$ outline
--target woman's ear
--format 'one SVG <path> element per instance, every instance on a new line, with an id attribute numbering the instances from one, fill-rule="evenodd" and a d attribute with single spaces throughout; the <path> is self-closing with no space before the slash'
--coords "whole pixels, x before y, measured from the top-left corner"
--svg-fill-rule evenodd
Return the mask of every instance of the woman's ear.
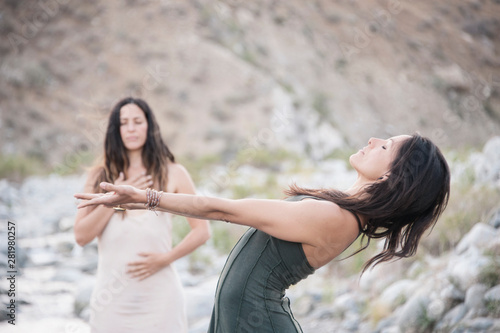
<path id="1" fill-rule="evenodd" d="M 387 173 L 378 178 L 378 180 L 386 180 L 388 178 L 389 174 L 390 173 Z"/>

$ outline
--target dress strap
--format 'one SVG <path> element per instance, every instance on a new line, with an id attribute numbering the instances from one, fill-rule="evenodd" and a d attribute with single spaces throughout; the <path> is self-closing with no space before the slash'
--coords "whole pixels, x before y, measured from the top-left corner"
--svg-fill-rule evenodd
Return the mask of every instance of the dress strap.
<path id="1" fill-rule="evenodd" d="M 345 209 L 347 210 L 355 216 L 353 217 L 355 217 L 358 224 L 359 232 L 360 234 L 363 233 L 363 227 L 360 219 L 358 215 L 353 211 L 349 209 Z"/>

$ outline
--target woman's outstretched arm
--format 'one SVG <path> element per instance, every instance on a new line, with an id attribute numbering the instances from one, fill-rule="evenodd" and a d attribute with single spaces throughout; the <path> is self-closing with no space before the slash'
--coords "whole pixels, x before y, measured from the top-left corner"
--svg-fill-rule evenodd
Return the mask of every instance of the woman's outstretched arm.
<path id="1" fill-rule="evenodd" d="M 185 194 L 163 193 L 159 205 L 159 209 L 176 214 L 200 219 L 219 220 L 249 226 L 263 231 L 273 236 L 284 240 L 303 243 L 315 246 L 322 243 L 322 234 L 336 228 L 344 216 L 344 212 L 336 205 L 328 201 L 308 200 L 293 202 L 280 200 L 246 199 L 233 200 Z M 131 186 L 117 186 L 107 183 L 102 183 L 100 187 L 111 193 L 105 194 L 76 194 L 76 198 L 89 200 L 80 204 L 78 208 L 101 204 L 110 206 L 134 203 L 133 208 L 138 208 L 137 204 L 143 204 L 147 203 L 146 191 L 137 189 Z"/>

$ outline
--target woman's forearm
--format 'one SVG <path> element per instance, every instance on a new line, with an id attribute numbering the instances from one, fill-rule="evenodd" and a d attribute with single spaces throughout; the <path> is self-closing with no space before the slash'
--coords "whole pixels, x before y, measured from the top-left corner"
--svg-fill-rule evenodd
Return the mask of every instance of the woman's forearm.
<path id="1" fill-rule="evenodd" d="M 157 210 L 164 211 L 183 216 L 207 220 L 226 220 L 226 216 L 224 208 L 230 200 L 226 199 L 215 198 L 189 194 L 175 193 L 163 193 L 160 200 Z M 147 203 L 146 190 L 136 190 L 135 202 L 140 203 Z"/>
<path id="2" fill-rule="evenodd" d="M 192 230 L 184 237 L 180 243 L 176 245 L 173 249 L 166 254 L 166 265 L 170 264 L 179 259 L 189 254 L 205 243 L 210 237 L 210 233 L 208 223 L 207 221 L 198 221 L 203 223 Z"/>
<path id="3" fill-rule="evenodd" d="M 112 208 L 108 208 L 104 206 L 98 206 L 90 212 L 86 214 L 80 212 L 75 221 L 74 230 L 75 240 L 81 247 L 89 243 L 96 237 L 100 235 L 106 226 L 109 220 L 114 213 L 114 211 Z"/>

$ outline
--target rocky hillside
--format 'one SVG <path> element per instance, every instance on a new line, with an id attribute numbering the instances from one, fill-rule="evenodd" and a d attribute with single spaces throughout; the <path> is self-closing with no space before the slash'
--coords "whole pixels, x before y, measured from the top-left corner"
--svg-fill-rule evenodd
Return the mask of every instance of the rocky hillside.
<path id="1" fill-rule="evenodd" d="M 500 132 L 500 4 L 498 0 L 466 0 L 457 2 L 415 1 L 326 1 L 248 1 L 232 0 L 210 1 L 193 0 L 141 1 L 28 1 L 4 0 L 0 9 L 0 100 L 0 137 L 2 158 L 21 158 L 63 172 L 72 171 L 90 156 L 100 154 L 107 113 L 117 100 L 128 95 L 144 97 L 157 112 L 163 132 L 174 152 L 189 157 L 216 155 L 226 160 L 248 145 L 270 149 L 279 148 L 320 160 L 338 150 L 361 145 L 371 136 L 385 136 L 418 130 L 446 147 L 481 146 L 492 134 Z"/>

